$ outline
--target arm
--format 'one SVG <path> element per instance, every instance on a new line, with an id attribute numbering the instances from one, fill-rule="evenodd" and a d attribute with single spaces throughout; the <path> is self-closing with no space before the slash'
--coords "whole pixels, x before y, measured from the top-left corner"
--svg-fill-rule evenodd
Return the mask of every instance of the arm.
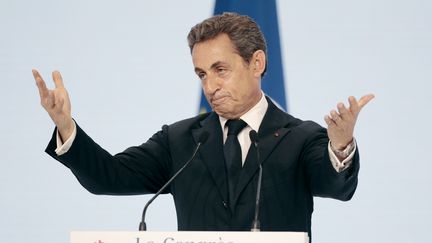
<path id="1" fill-rule="evenodd" d="M 46 150 L 46 152 L 55 159 L 59 161 L 69 168 L 77 178 L 80 183 L 89 191 L 96 194 L 121 195 L 129 195 L 151 193 L 155 192 L 168 180 L 171 169 L 171 160 L 168 146 L 167 127 L 155 134 L 145 143 L 139 146 L 131 147 L 116 155 L 112 155 L 101 147 L 95 142 L 77 125 L 77 130 L 75 140 L 67 153 L 58 156 L 55 151 L 56 147 L 56 130 Z"/>
<path id="2" fill-rule="evenodd" d="M 314 195 L 324 197 L 330 197 L 342 200 L 349 200 L 352 196 L 355 190 L 357 183 L 357 177 L 359 169 L 359 156 L 357 147 L 352 154 L 345 154 L 341 153 L 348 145 L 353 143 L 353 131 L 360 111 L 368 102 L 374 98 L 373 94 L 363 96 L 358 102 L 353 96 L 349 97 L 350 106 L 348 108 L 342 103 L 337 104 L 338 112 L 335 110 L 330 111 L 330 116 L 326 116 L 325 120 L 328 125 L 327 132 L 321 131 L 312 134 L 307 140 L 304 155 L 304 160 L 307 165 L 307 173 L 309 180 L 311 190 Z M 339 173 L 335 169 L 334 163 L 330 160 L 332 155 L 331 152 L 335 153 L 338 161 L 344 161 L 347 157 L 352 157 L 347 166 L 343 167 Z"/>
<path id="3" fill-rule="evenodd" d="M 349 167 L 340 172 L 337 172 L 330 161 L 328 146 L 328 141 L 327 130 L 314 123 L 308 123 L 303 129 L 307 134 L 307 138 L 304 143 L 301 158 L 302 163 L 304 166 L 309 188 L 313 196 L 325 197 L 332 198 L 344 201 L 351 199 L 355 191 L 357 184 L 359 168 L 359 160 L 358 147 L 355 151 Z"/>
<path id="4" fill-rule="evenodd" d="M 37 71 L 33 69 L 33 74 L 39 91 L 41 103 L 55 124 L 56 129 L 46 151 L 51 156 L 65 165 L 73 172 L 81 184 L 92 193 L 101 194 L 127 194 L 150 193 L 157 191 L 169 177 L 171 160 L 168 145 L 168 127 L 157 133 L 145 143 L 139 146 L 129 148 L 123 152 L 113 156 L 96 143 L 73 121 L 71 115 L 71 105 L 67 90 L 65 89 L 61 75 L 58 71 L 53 72 L 53 78 L 55 85 L 55 89 L 49 90 L 46 86 L 45 82 Z M 62 141 L 67 141 L 74 132 L 74 128 L 76 133 L 75 138 L 71 138 L 73 141 L 67 151 L 60 151 L 56 154 L 57 142 L 56 136 L 58 131 Z"/>

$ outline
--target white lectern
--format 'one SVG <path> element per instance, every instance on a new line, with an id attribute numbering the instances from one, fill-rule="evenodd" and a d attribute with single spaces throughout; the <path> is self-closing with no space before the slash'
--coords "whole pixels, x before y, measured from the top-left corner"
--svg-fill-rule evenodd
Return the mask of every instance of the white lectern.
<path id="1" fill-rule="evenodd" d="M 199 231 L 161 232 L 144 231 L 122 232 L 102 232 L 76 231 L 71 233 L 71 243 L 308 243 L 309 239 L 307 233 L 303 232 L 221 232 Z"/>

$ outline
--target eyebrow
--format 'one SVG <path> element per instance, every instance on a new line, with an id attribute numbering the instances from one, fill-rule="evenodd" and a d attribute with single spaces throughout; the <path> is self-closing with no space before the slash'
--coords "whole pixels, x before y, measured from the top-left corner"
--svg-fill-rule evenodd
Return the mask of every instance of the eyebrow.
<path id="1" fill-rule="evenodd" d="M 211 65 L 211 69 L 214 69 L 218 66 L 222 65 L 223 63 L 224 62 L 218 61 L 216 62 Z"/>
<path id="2" fill-rule="evenodd" d="M 225 63 L 221 61 L 216 61 L 218 62 L 213 63 L 210 68 L 210 69 L 214 69 L 223 64 Z M 196 67 L 195 67 L 194 71 L 197 73 L 198 72 L 203 71 L 203 69 Z"/>

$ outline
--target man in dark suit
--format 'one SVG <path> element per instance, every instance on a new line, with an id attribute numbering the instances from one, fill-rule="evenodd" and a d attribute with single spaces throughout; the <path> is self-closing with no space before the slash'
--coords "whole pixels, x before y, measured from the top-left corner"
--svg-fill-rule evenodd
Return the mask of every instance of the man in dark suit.
<path id="1" fill-rule="evenodd" d="M 341 103 L 324 119 L 328 125 L 327 131 L 316 123 L 295 118 L 277 108 L 261 90 L 260 82 L 266 68 L 266 48 L 264 38 L 257 25 L 248 17 L 228 13 L 207 19 L 191 29 L 188 39 L 196 74 L 200 78 L 205 95 L 213 111 L 163 127 L 142 145 L 130 148 L 113 156 L 96 144 L 72 119 L 69 99 L 59 71 L 52 72 L 56 88 L 50 91 L 37 71 L 33 70 L 43 106 L 57 126 L 46 152 L 72 170 L 81 184 L 91 192 L 98 194 L 123 195 L 154 193 L 162 187 L 174 173 L 180 169 L 193 153 L 203 133 L 209 135 L 195 158 L 165 192 L 173 195 L 177 212 L 179 230 L 250 230 L 255 208 L 259 164 L 263 167 L 261 203 L 260 212 L 261 230 L 296 231 L 310 232 L 313 207 L 313 196 L 317 196 L 348 200 L 352 197 L 356 188 L 359 168 L 359 155 L 352 135 L 359 111 L 374 97 L 367 94 L 358 101 L 353 97 L 349 98 L 349 108 Z M 258 146 L 251 142 L 248 133 L 257 130 Z"/>

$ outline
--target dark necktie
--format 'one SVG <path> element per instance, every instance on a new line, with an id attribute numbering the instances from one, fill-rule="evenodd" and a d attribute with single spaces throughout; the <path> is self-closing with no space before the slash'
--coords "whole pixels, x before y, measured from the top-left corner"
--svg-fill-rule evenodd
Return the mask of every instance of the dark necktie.
<path id="1" fill-rule="evenodd" d="M 228 127 L 228 133 L 226 141 L 224 147 L 224 153 L 227 172 L 228 177 L 229 195 L 230 206 L 234 211 L 234 197 L 235 189 L 242 166 L 241 148 L 237 136 L 242 129 L 247 125 L 244 121 L 239 119 L 240 120 L 228 120 L 226 124 Z"/>

